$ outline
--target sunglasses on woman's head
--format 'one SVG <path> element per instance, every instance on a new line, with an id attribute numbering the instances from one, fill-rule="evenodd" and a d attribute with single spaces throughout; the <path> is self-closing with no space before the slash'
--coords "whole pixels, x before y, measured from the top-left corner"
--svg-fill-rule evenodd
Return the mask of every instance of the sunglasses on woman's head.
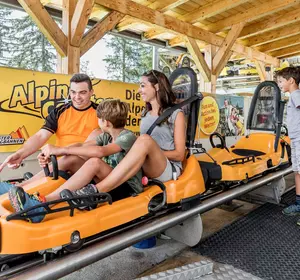
<path id="1" fill-rule="evenodd" d="M 158 76 L 155 74 L 155 70 L 152 70 L 150 71 L 155 78 L 156 78 L 157 82 L 159 82 Z"/>

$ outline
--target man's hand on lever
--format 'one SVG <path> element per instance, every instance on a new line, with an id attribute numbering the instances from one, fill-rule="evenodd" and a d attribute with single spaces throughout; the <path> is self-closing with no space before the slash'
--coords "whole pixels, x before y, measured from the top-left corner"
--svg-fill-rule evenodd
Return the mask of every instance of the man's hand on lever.
<path id="1" fill-rule="evenodd" d="M 61 156 L 66 154 L 65 151 L 66 149 L 62 147 L 55 146 L 50 144 L 48 144 L 43 147 L 42 148 L 42 154 L 44 155 L 45 159 L 49 159 L 51 155 Z"/>

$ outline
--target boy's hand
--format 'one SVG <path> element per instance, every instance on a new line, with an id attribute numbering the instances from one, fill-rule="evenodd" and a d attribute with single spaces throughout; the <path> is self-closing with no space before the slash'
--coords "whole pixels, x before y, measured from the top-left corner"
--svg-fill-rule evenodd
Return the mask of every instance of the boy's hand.
<path id="1" fill-rule="evenodd" d="M 20 154 L 16 153 L 14 153 L 6 158 L 4 162 L 0 165 L 0 173 L 6 165 L 7 166 L 10 168 L 15 169 L 19 168 L 20 165 L 23 159 Z"/>
<path id="2" fill-rule="evenodd" d="M 46 166 L 50 161 L 50 159 L 45 157 L 46 156 L 42 153 L 40 153 L 37 158 L 39 162 L 39 164 L 42 168 L 46 167 Z"/>
<path id="3" fill-rule="evenodd" d="M 56 155 L 58 156 L 63 155 L 65 154 L 65 150 L 64 148 L 55 146 L 50 144 L 48 144 L 43 147 L 42 148 L 42 152 L 44 155 L 46 159 L 50 158 L 51 155 Z"/>

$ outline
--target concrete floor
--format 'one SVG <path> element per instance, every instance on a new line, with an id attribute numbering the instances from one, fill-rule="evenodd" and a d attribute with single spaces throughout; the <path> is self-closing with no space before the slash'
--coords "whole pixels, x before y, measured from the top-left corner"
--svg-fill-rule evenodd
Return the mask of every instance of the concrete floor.
<path id="1" fill-rule="evenodd" d="M 164 240 L 158 239 L 157 246 L 151 249 L 142 250 L 131 247 L 108 257 L 82 269 L 60 279 L 67 280 L 129 280 L 137 278 L 145 274 L 148 275 L 168 269 L 183 265 L 187 263 L 191 263 L 203 259 L 200 255 L 191 252 L 187 246 L 173 240 Z M 202 219 L 204 229 L 203 238 L 205 238 L 230 223 L 254 209 L 257 205 L 241 201 L 233 201 L 241 206 L 234 211 L 230 212 L 217 208 L 203 214 Z"/>

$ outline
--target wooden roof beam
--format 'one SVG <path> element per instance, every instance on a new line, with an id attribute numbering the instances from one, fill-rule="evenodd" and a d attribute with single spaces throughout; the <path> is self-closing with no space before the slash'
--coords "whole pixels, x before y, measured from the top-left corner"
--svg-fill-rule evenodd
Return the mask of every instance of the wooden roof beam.
<path id="1" fill-rule="evenodd" d="M 258 35 L 250 37 L 246 39 L 242 40 L 240 40 L 241 43 L 248 46 L 256 46 L 260 45 L 288 37 L 292 35 L 299 34 L 300 32 L 300 25 L 289 25 L 274 30 L 268 31 Z"/>
<path id="2" fill-rule="evenodd" d="M 268 52 L 295 45 L 300 43 L 300 37 L 299 35 L 296 35 L 292 36 L 282 39 L 272 42 L 259 46 L 258 49 L 263 52 Z"/>
<path id="3" fill-rule="evenodd" d="M 67 51 L 68 39 L 53 19 L 46 10 L 39 0 L 19 0 L 19 2 L 24 9 L 31 17 L 35 23 L 36 23 L 40 30 L 55 48 L 62 57 L 67 56 Z"/>
<path id="4" fill-rule="evenodd" d="M 300 21 L 300 9 L 299 7 L 291 11 L 278 16 L 270 16 L 267 20 L 263 20 L 263 21 L 245 26 L 241 33 L 239 38 L 244 38 L 270 30 L 287 25 L 288 24 Z"/>
<path id="5" fill-rule="evenodd" d="M 90 19 L 97 18 L 103 18 L 111 11 L 107 11 L 109 10 L 98 5 L 94 5 L 92 8 L 92 11 L 90 15 Z"/>
<path id="6" fill-rule="evenodd" d="M 162 1 L 156 1 L 148 6 L 149 8 L 163 12 L 165 12 L 172 9 L 176 8 L 176 7 L 181 5 L 189 1 L 190 0 L 166 0 Z"/>
<path id="7" fill-rule="evenodd" d="M 272 55 L 276 57 L 285 57 L 289 55 L 293 55 L 300 52 L 300 44 L 299 44 L 289 47 L 281 49 L 274 51 L 271 52 Z"/>
<path id="8" fill-rule="evenodd" d="M 199 71 L 203 77 L 206 82 L 209 82 L 211 79 L 211 72 L 208 65 L 207 64 L 202 53 L 201 52 L 199 47 L 195 39 L 188 37 L 187 38 L 186 47 L 187 45 L 188 50 L 192 56 L 195 63 Z"/>
<path id="9" fill-rule="evenodd" d="M 179 35 L 169 40 L 168 41 L 168 46 L 173 47 L 181 45 L 186 43 L 186 40 L 184 36 L 183 35 Z"/>
<path id="10" fill-rule="evenodd" d="M 149 40 L 154 39 L 158 36 L 162 34 L 170 32 L 166 29 L 162 28 L 153 28 L 145 32 L 144 33 L 143 35 L 145 39 Z"/>
<path id="11" fill-rule="evenodd" d="M 78 0 L 72 19 L 71 24 L 71 45 L 76 46 L 76 47 L 80 46 L 80 43 L 85 30 L 90 16 L 92 11 L 93 4 L 93 0 Z"/>
<path id="12" fill-rule="evenodd" d="M 297 53 L 289 54 L 285 55 L 280 58 L 286 58 L 290 57 L 299 56 L 300 54 L 300 52 L 295 52 Z"/>
<path id="13" fill-rule="evenodd" d="M 231 49 L 238 36 L 243 28 L 245 23 L 239 23 L 237 24 L 232 26 L 231 30 L 230 30 L 219 49 L 218 50 L 213 59 L 213 64 L 212 73 L 217 76 L 220 74 L 227 62 L 230 57 L 231 57 L 232 53 Z"/>
<path id="14" fill-rule="evenodd" d="M 135 2 L 142 5 L 147 6 L 151 4 L 152 4 L 152 2 L 148 0 L 134 0 L 134 2 Z"/>
<path id="15" fill-rule="evenodd" d="M 186 41 L 186 37 L 182 35 L 179 35 L 169 40 L 168 41 L 168 46 L 173 47 L 182 45 L 186 45 L 187 39 Z M 203 43 L 198 41 L 197 43 L 200 49 L 205 47 L 207 45 Z"/>
<path id="16" fill-rule="evenodd" d="M 84 35 L 80 45 L 80 54 L 81 56 L 85 53 L 109 31 L 114 28 L 119 21 L 124 18 L 125 15 L 114 11 L 108 15 L 101 21 L 100 21 L 95 25 Z"/>
<path id="17" fill-rule="evenodd" d="M 200 7 L 194 11 L 179 17 L 178 19 L 191 23 L 196 23 L 196 22 L 216 15 L 222 12 L 224 12 L 248 1 L 249 0 L 221 0 L 217 1 L 213 1 L 208 3 L 207 4 Z"/>
<path id="18" fill-rule="evenodd" d="M 120 32 L 125 30 L 137 24 L 138 24 L 138 20 L 136 18 L 128 17 L 130 16 L 125 16 L 125 18 L 119 22 L 117 26 L 116 25 L 116 29 Z"/>
<path id="19" fill-rule="evenodd" d="M 124 19 L 117 24 L 116 29 L 120 32 L 128 29 L 134 26 L 139 24 L 143 24 L 148 26 L 152 28 L 153 28 L 153 25 L 145 21 L 137 19 L 138 18 L 131 17 L 127 15 L 125 15 Z"/>
<path id="20" fill-rule="evenodd" d="M 284 1 L 280 0 L 273 0 L 269 1 L 266 1 L 263 3 L 252 8 L 248 9 L 243 12 L 241 12 L 218 21 L 217 22 L 216 24 L 212 24 L 208 26 L 208 30 L 212 32 L 219 32 L 223 29 L 234 24 L 236 24 L 240 22 L 252 21 L 258 18 L 277 11 L 283 8 L 286 8 L 291 5 L 296 4 L 294 3 L 298 1 L 292 0 L 288 0 Z"/>
<path id="21" fill-rule="evenodd" d="M 224 38 L 217 35 L 208 31 L 192 25 L 192 24 L 181 21 L 173 17 L 164 14 L 160 12 L 141 5 L 129 0 L 95 0 L 95 3 L 124 14 L 126 14 L 162 27 L 169 29 L 187 36 L 213 45 L 220 46 L 222 45 Z M 279 65 L 279 60 L 258 51 L 242 45 L 235 43 L 231 49 L 235 52 L 245 54 L 247 57 L 260 60 L 276 66 Z"/>
<path id="22" fill-rule="evenodd" d="M 257 71 L 259 75 L 261 81 L 263 81 L 267 80 L 267 74 L 265 68 L 265 64 L 260 61 L 255 60 L 255 63 Z"/>

